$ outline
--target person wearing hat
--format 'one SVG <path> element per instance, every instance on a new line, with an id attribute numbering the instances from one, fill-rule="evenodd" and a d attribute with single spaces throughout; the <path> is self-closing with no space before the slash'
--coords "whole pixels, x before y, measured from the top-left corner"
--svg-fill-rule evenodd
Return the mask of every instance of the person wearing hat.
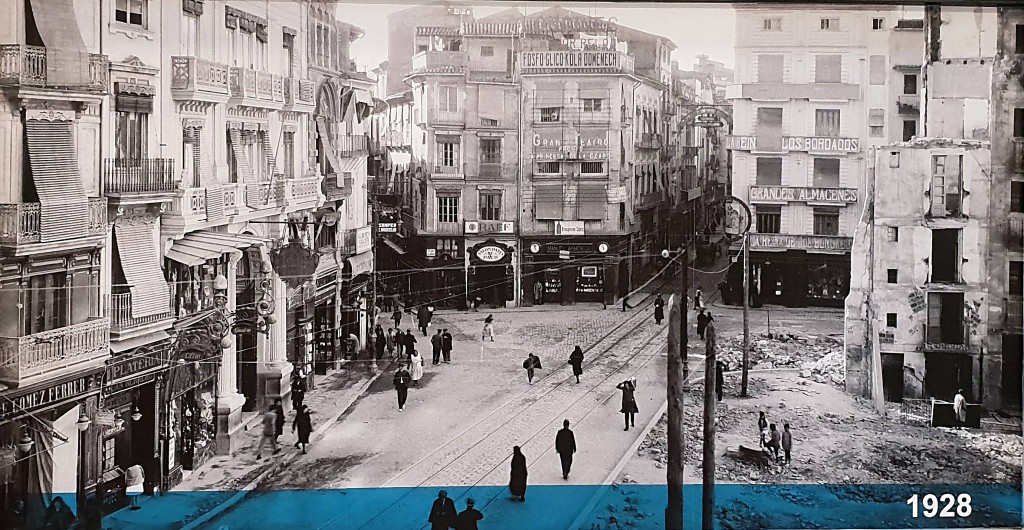
<path id="1" fill-rule="evenodd" d="M 440 490 L 437 498 L 433 503 L 428 520 L 431 525 L 431 530 L 448 530 L 456 521 L 458 514 L 454 501 L 447 497 L 447 492 L 444 490 Z"/>
<path id="2" fill-rule="evenodd" d="M 305 374 L 303 369 L 296 370 L 297 377 L 293 377 L 291 381 L 291 397 L 293 406 L 293 410 L 299 410 L 303 403 L 305 393 L 307 388 L 306 383 Z"/>
<path id="3" fill-rule="evenodd" d="M 620 412 L 624 413 L 625 425 L 624 431 L 628 431 L 630 426 L 635 426 L 635 414 L 638 410 L 634 394 L 636 387 L 636 378 L 634 377 L 617 385 L 616 388 L 622 390 L 622 406 Z"/>
<path id="4" fill-rule="evenodd" d="M 477 522 L 484 518 L 481 512 L 475 509 L 475 503 L 474 499 L 470 498 L 466 501 L 467 509 L 458 514 L 453 528 L 456 530 L 479 530 Z"/>
<path id="5" fill-rule="evenodd" d="M 566 481 L 572 465 L 573 455 L 577 449 L 573 432 L 569 428 L 570 423 L 568 419 L 563 420 L 563 428 L 556 434 L 555 448 L 560 458 L 563 477 Z"/>

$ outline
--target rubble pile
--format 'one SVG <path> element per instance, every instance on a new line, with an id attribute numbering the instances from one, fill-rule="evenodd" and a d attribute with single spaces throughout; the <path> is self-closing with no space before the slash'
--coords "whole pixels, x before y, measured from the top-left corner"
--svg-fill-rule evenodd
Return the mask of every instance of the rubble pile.
<path id="1" fill-rule="evenodd" d="M 816 361 L 804 363 L 800 372 L 800 376 L 821 383 L 831 383 L 841 387 L 845 387 L 845 372 L 844 368 L 845 356 L 842 350 L 836 350 L 829 353 Z"/>
<path id="2" fill-rule="evenodd" d="M 752 368 L 765 369 L 784 367 L 798 367 L 803 363 L 816 361 L 833 352 L 842 352 L 842 341 L 826 336 L 785 334 L 774 333 L 769 336 L 752 336 L 750 343 L 751 349 L 749 359 Z M 737 334 L 724 334 L 718 338 L 718 358 L 725 363 L 727 371 L 738 370 L 742 367 L 743 337 L 741 332 Z"/>

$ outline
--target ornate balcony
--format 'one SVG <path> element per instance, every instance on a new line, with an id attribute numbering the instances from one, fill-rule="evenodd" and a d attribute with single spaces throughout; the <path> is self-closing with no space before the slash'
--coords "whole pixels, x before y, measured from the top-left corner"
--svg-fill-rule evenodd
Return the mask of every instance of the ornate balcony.
<path id="1" fill-rule="evenodd" d="M 0 86 L 64 88 L 72 88 L 100 93 L 107 93 L 109 83 L 109 60 L 106 55 L 94 54 L 89 54 L 88 77 L 87 81 L 80 86 L 70 87 L 59 87 L 47 81 L 47 56 L 45 47 L 15 44 L 0 45 Z"/>
<path id="2" fill-rule="evenodd" d="M 661 142 L 661 134 L 643 133 L 638 135 L 635 142 L 635 147 L 643 149 L 659 149 L 662 147 Z"/>
<path id="3" fill-rule="evenodd" d="M 223 191 L 225 213 L 229 215 L 235 215 L 239 213 L 239 207 L 245 207 L 244 201 L 245 195 L 245 185 L 240 183 L 234 184 L 226 184 L 222 185 Z"/>
<path id="4" fill-rule="evenodd" d="M 230 99 L 238 105 L 279 110 L 285 106 L 284 88 L 284 78 L 276 75 L 247 68 L 231 67 L 229 73 Z"/>
<path id="5" fill-rule="evenodd" d="M 309 177 L 284 180 L 284 189 L 285 199 L 289 209 L 302 209 L 315 207 L 321 203 L 320 180 L 318 176 Z"/>
<path id="6" fill-rule="evenodd" d="M 467 53 L 460 51 L 425 51 L 414 55 L 412 59 L 412 75 L 421 74 L 465 74 L 467 67 Z"/>
<path id="7" fill-rule="evenodd" d="M 223 103 L 227 101 L 229 96 L 229 81 L 228 66 L 190 56 L 172 56 L 171 61 L 171 93 L 173 99 L 181 101 L 203 101 L 217 103 Z"/>
<path id="8" fill-rule="evenodd" d="M 172 232 L 183 233 L 188 225 L 207 221 L 207 204 L 206 187 L 192 187 L 177 190 L 175 197 L 172 199 L 171 208 L 163 217 L 162 228 Z"/>
<path id="9" fill-rule="evenodd" d="M 465 164 L 457 164 L 451 166 L 443 165 L 435 166 L 431 172 L 430 176 L 432 180 L 465 180 Z"/>
<path id="10" fill-rule="evenodd" d="M 23 245 L 41 243 L 41 203 L 21 203 L 19 204 L 0 204 L 0 246 L 17 247 Z M 86 238 L 104 238 L 107 230 L 107 198 L 88 198 L 89 217 Z"/>
<path id="11" fill-rule="evenodd" d="M 264 182 L 256 184 L 246 184 L 246 206 L 255 210 L 267 209 L 281 207 L 285 205 L 285 184 L 283 179 L 275 178 L 274 182 Z"/>
<path id="12" fill-rule="evenodd" d="M 169 201 L 174 195 L 177 185 L 174 178 L 174 159 L 141 159 L 137 160 L 105 159 L 103 166 L 103 193 L 119 204 Z"/>
<path id="13" fill-rule="evenodd" d="M 349 158 L 368 155 L 368 139 L 366 134 L 348 134 L 338 136 L 335 140 L 339 156 Z"/>
<path id="14" fill-rule="evenodd" d="M 315 102 L 314 98 L 315 82 L 306 79 L 290 78 L 283 79 L 283 85 L 285 104 L 284 109 L 291 111 L 303 113 L 311 113 L 315 108 Z"/>
<path id="15" fill-rule="evenodd" d="M 110 334 L 115 340 L 129 337 L 133 331 L 137 333 L 155 329 L 162 329 L 172 322 L 175 317 L 172 309 L 169 304 L 166 311 L 158 314 L 144 317 L 132 317 L 132 293 L 111 294 L 110 313 Z"/>
<path id="16" fill-rule="evenodd" d="M 28 385 L 46 379 L 55 379 L 66 373 L 101 366 L 109 356 L 109 340 L 110 324 L 108 318 L 94 318 L 83 323 L 21 337 L 0 337 L 0 382 L 15 387 Z"/>

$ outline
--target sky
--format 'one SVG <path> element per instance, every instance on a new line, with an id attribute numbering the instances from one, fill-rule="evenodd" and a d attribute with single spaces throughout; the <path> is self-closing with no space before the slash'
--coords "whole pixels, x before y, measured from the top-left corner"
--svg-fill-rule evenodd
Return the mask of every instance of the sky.
<path id="1" fill-rule="evenodd" d="M 560 2 L 554 3 L 529 2 L 528 7 L 521 3 L 484 0 L 470 3 L 474 6 L 474 15 L 478 18 L 518 5 L 521 11 L 528 14 L 556 5 L 584 14 L 605 18 L 615 17 L 618 23 L 635 29 L 669 38 L 677 45 L 672 58 L 679 62 L 680 68 L 689 69 L 695 63 L 697 54 L 705 54 L 731 68 L 734 62 L 735 14 L 729 5 L 694 4 L 678 5 L 639 3 L 630 5 L 589 2 Z M 416 3 L 385 0 L 370 4 L 344 0 L 339 3 L 338 12 L 341 19 L 365 30 L 365 36 L 353 43 L 352 54 L 361 69 L 371 70 L 387 59 L 387 15 Z"/>

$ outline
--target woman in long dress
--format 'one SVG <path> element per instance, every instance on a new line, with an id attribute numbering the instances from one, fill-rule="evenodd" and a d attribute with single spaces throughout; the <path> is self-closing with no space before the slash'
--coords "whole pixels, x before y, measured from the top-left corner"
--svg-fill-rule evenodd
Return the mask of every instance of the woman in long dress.
<path id="1" fill-rule="evenodd" d="M 579 377 L 583 372 L 582 366 L 584 357 L 580 347 L 577 345 L 567 361 L 572 367 L 574 376 L 576 377 L 576 383 L 580 383 Z"/>
<path id="2" fill-rule="evenodd" d="M 423 367 L 423 359 L 417 350 L 413 350 L 410 356 L 410 371 L 412 380 L 414 386 L 418 384 L 418 380 L 422 378 L 424 372 Z"/>
<path id="3" fill-rule="evenodd" d="M 297 441 L 295 447 L 300 446 L 304 455 L 306 452 L 306 445 L 310 444 L 309 439 L 312 429 L 310 411 L 307 405 L 303 405 L 296 415 L 293 424 L 293 431 L 297 431 Z"/>
<path id="4" fill-rule="evenodd" d="M 525 458 L 519 446 L 513 447 L 513 456 L 511 462 L 511 467 L 509 489 L 513 497 L 518 497 L 520 501 L 525 502 L 525 494 L 527 487 L 527 467 Z"/>

